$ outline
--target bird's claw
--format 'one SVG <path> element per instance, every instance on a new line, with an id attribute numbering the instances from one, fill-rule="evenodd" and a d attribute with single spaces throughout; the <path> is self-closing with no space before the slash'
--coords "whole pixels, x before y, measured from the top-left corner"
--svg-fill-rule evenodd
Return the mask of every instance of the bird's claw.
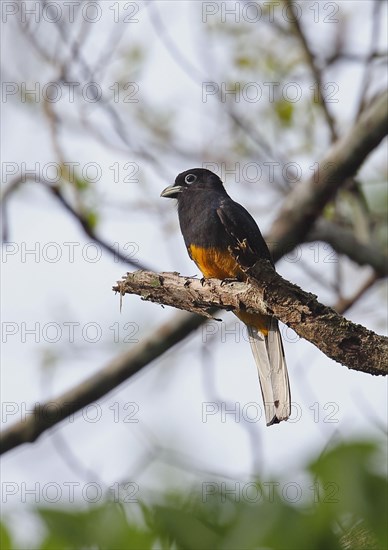
<path id="1" fill-rule="evenodd" d="M 236 278 L 226 278 L 222 280 L 221 281 L 221 286 L 225 286 L 224 285 L 238 282 L 238 279 Z"/>

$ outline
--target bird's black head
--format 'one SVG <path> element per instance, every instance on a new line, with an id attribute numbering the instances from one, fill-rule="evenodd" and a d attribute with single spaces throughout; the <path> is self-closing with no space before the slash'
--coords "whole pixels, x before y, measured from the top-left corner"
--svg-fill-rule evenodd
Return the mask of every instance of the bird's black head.
<path id="1" fill-rule="evenodd" d="M 202 168 L 193 168 L 181 173 L 176 177 L 174 185 L 172 185 L 163 190 L 161 194 L 162 197 L 179 199 L 182 193 L 189 191 L 200 190 L 224 190 L 222 181 L 217 175 L 209 170 Z"/>

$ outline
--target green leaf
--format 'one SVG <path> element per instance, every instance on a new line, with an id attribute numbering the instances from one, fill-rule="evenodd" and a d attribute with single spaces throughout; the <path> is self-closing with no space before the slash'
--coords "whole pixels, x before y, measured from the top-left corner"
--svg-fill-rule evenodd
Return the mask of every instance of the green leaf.
<path id="1" fill-rule="evenodd" d="M 256 67 L 256 60 L 249 57 L 245 55 L 246 56 L 240 56 L 236 57 L 234 62 L 236 66 L 237 66 L 242 69 L 252 69 Z"/>
<path id="2" fill-rule="evenodd" d="M 291 126 L 293 119 L 294 108 L 294 104 L 282 98 L 275 102 L 275 111 L 281 123 L 285 126 Z"/>
<path id="3" fill-rule="evenodd" d="M 386 542 L 388 535 L 386 520 L 388 513 L 388 485 L 385 478 L 375 473 L 373 462 L 377 454 L 377 447 L 374 443 L 364 442 L 343 444 L 333 449 L 323 456 L 310 464 L 309 469 L 320 481 L 323 487 L 323 493 L 319 502 L 320 513 L 324 516 L 340 519 L 351 515 L 355 518 L 353 524 L 360 520 L 365 520 L 367 528 L 371 530 L 380 543 Z M 328 489 L 331 493 L 328 499 Z"/>
<path id="4" fill-rule="evenodd" d="M 86 511 L 63 511 L 51 509 L 40 509 L 39 513 L 49 532 L 48 536 L 42 545 L 44 549 L 54 548 L 57 550 L 90 547 L 97 545 L 100 550 L 119 548 L 125 548 L 129 550 L 151 550 L 154 540 L 152 534 L 144 532 L 140 527 L 128 524 L 122 510 L 119 506 L 109 503 L 100 507 L 96 507 Z"/>
<path id="5" fill-rule="evenodd" d="M 298 503 L 286 501 L 281 491 L 275 488 L 270 497 L 264 493 L 254 502 L 236 496 L 235 483 L 231 482 L 227 496 L 221 490 L 212 492 L 205 501 L 197 491 L 166 493 L 147 503 L 140 502 L 129 519 L 124 506 L 108 502 L 86 510 L 49 508 L 37 510 L 48 533 L 39 550 L 111 549 L 150 550 L 157 548 L 164 550 L 198 550 L 211 548 L 225 550 L 246 549 L 297 550 L 339 550 L 384 548 L 388 536 L 386 522 L 388 494 L 387 482 L 380 472 L 384 461 L 378 454 L 378 445 L 368 442 L 353 442 L 338 445 L 310 463 L 304 473 L 313 476 L 311 498 Z M 11 546 L 6 528 L 2 537 L 2 547 L 10 550 Z M 227 486 L 224 482 L 215 487 Z"/>
<path id="6" fill-rule="evenodd" d="M 169 507 L 157 506 L 155 509 L 155 515 L 156 523 L 161 534 L 176 542 L 179 548 L 191 550 L 207 550 L 211 548 L 218 548 L 217 542 L 219 538 L 218 534 L 210 527 L 206 525 L 196 516 L 196 512 L 189 513 L 183 510 L 176 509 Z"/>
<path id="7" fill-rule="evenodd" d="M 90 187 L 90 183 L 88 180 L 78 177 L 75 173 L 73 180 L 74 185 L 77 190 L 83 192 L 89 189 Z"/>
<path id="8" fill-rule="evenodd" d="M 11 550 L 11 538 L 8 530 L 2 521 L 0 524 L 0 548 L 3 550 Z"/>
<path id="9" fill-rule="evenodd" d="M 99 216 L 97 212 L 92 210 L 88 210 L 86 213 L 86 218 L 88 225 L 91 229 L 95 229 L 97 227 L 99 219 Z"/>

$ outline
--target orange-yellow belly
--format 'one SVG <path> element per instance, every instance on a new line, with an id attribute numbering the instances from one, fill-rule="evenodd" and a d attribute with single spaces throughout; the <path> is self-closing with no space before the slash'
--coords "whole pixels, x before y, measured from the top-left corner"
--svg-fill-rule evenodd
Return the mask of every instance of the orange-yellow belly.
<path id="1" fill-rule="evenodd" d="M 219 279 L 236 278 L 243 280 L 246 278 L 233 256 L 226 250 L 221 250 L 213 248 L 204 248 L 194 245 L 190 245 L 189 250 L 189 254 L 200 270 L 205 278 L 217 278 Z M 254 314 L 242 311 L 235 314 L 243 322 L 260 330 L 264 335 L 268 335 L 268 317 L 260 314 Z"/>
<path id="2" fill-rule="evenodd" d="M 204 248 L 194 245 L 190 245 L 189 253 L 194 262 L 195 262 L 201 271 L 205 278 L 216 278 L 220 279 L 233 278 L 244 278 L 243 273 L 235 260 L 228 251 L 211 248 Z"/>

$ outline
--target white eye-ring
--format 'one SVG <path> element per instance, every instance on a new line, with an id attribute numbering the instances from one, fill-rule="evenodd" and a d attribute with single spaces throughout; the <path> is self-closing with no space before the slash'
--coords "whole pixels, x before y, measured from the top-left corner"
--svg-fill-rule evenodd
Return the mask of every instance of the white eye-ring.
<path id="1" fill-rule="evenodd" d="M 187 174 L 185 178 L 185 183 L 190 184 L 194 183 L 198 177 L 193 174 Z"/>

